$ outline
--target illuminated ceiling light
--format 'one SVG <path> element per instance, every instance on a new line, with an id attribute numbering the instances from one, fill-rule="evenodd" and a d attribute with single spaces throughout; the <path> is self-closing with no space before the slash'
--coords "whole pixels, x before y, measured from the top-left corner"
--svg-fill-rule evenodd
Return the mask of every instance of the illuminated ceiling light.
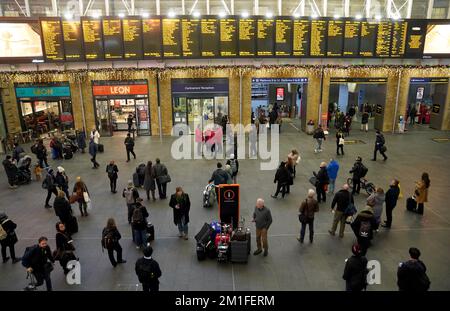
<path id="1" fill-rule="evenodd" d="M 219 17 L 221 18 L 225 18 L 226 16 L 226 12 L 222 11 L 220 12 L 219 13 Z"/>
<path id="2" fill-rule="evenodd" d="M 34 59 L 33 58 L 32 63 L 42 63 L 45 61 L 41 59 Z"/>
<path id="3" fill-rule="evenodd" d="M 99 18 L 100 16 L 100 14 L 96 12 L 92 14 L 92 17 L 95 18 Z"/>
<path id="4" fill-rule="evenodd" d="M 200 12 L 196 11 L 193 13 L 193 15 L 195 18 L 199 18 L 201 16 Z"/>
<path id="5" fill-rule="evenodd" d="M 71 13 L 65 13 L 64 15 L 65 19 L 69 20 L 73 19 L 74 15 Z"/>
<path id="6" fill-rule="evenodd" d="M 301 15 L 298 13 L 294 13 L 293 16 L 295 18 L 299 18 Z"/>
<path id="7" fill-rule="evenodd" d="M 118 16 L 120 18 L 124 18 L 125 16 L 125 14 L 123 13 L 119 13 Z"/>
<path id="8" fill-rule="evenodd" d="M 267 17 L 265 18 L 272 18 L 273 17 L 273 13 L 271 12 L 266 12 L 265 16 Z"/>
<path id="9" fill-rule="evenodd" d="M 142 13 L 142 17 L 145 18 L 147 18 L 151 15 L 147 12 L 143 12 L 145 13 Z"/>
<path id="10" fill-rule="evenodd" d="M 311 18 L 316 19 L 314 18 L 318 18 L 318 15 L 317 14 L 313 14 L 312 13 Z"/>
<path id="11" fill-rule="evenodd" d="M 375 18 L 377 20 L 381 20 L 382 16 L 380 15 L 376 15 Z"/>
<path id="12" fill-rule="evenodd" d="M 358 20 L 362 19 L 362 15 L 360 14 L 358 14 L 354 17 Z"/>
<path id="13" fill-rule="evenodd" d="M 248 18 L 249 17 L 249 13 L 247 11 L 243 11 L 245 12 L 241 12 L 243 13 L 241 14 L 243 18 Z"/>
<path id="14" fill-rule="evenodd" d="M 340 15 L 336 14 L 332 17 L 334 17 L 334 19 L 339 19 L 340 17 Z"/>
<path id="15" fill-rule="evenodd" d="M 171 18 L 172 18 L 176 17 L 176 13 L 173 11 L 169 11 L 168 13 L 168 17 Z"/>

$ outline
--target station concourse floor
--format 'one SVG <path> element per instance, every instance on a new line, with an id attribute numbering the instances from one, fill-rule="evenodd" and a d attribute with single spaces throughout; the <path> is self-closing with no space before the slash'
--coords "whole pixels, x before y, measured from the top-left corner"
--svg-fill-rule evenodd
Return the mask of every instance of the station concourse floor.
<path id="1" fill-rule="evenodd" d="M 267 257 L 250 255 L 248 264 L 219 263 L 215 260 L 197 261 L 194 236 L 204 223 L 218 219 L 218 207 L 204 209 L 201 203 L 203 189 L 216 166 L 217 160 L 174 160 L 170 155 L 170 147 L 175 137 L 137 137 L 135 150 L 138 158 L 127 163 L 122 135 L 100 138 L 106 151 L 96 156 L 101 168 L 93 171 L 88 154 L 76 153 L 71 160 L 49 161 L 53 169 L 62 164 L 68 174 L 71 188 L 77 175 L 85 180 L 92 197 L 93 209 L 88 217 L 81 218 L 77 205 L 72 206 L 79 223 L 79 232 L 73 236 L 81 266 L 81 285 L 67 285 L 59 262 L 51 274 L 54 290 L 129 291 L 142 290 L 134 271 L 134 263 L 142 254 L 131 241 L 131 231 L 127 221 L 127 210 L 121 191 L 139 163 L 159 157 L 168 168 L 173 181 L 167 186 L 169 196 L 179 184 L 190 195 L 191 205 L 188 242 L 178 238 L 168 200 L 144 201 L 156 230 L 156 239 L 153 243 L 154 257 L 161 267 L 160 289 L 182 291 L 199 290 L 203 291 L 286 290 L 303 291 L 320 290 L 345 290 L 345 285 L 342 276 L 346 258 L 351 255 L 351 246 L 355 239 L 348 225 L 343 239 L 327 234 L 333 218 L 330 209 L 332 197 L 327 196 L 327 203 L 320 206 L 320 212 L 316 214 L 314 244 L 308 244 L 308 231 L 303 246 L 296 240 L 299 232 L 298 207 L 311 186 L 308 180 L 313 170 L 317 171 L 320 163 L 335 156 L 334 130 L 324 144 L 322 153 L 314 154 L 314 140 L 303 132 L 297 131 L 298 125 L 286 123 L 281 127 L 280 160 L 294 147 L 300 151 L 302 159 L 297 168 L 297 177 L 289 195 L 284 199 L 272 199 L 275 188 L 273 181 L 275 171 L 259 171 L 260 160 L 240 160 L 238 182 L 241 186 L 241 213 L 252 232 L 252 253 L 255 248 L 255 229 L 251 219 L 256 199 L 262 197 L 272 212 L 273 223 L 269 231 L 269 253 Z M 395 209 L 392 230 L 381 228 L 367 254 L 368 260 L 378 260 L 381 265 L 381 284 L 368 286 L 369 291 L 397 290 L 396 273 L 399 262 L 408 259 L 408 248 L 414 246 L 420 248 L 431 282 L 431 290 L 450 290 L 450 221 L 449 164 L 450 142 L 437 143 L 431 138 L 450 138 L 450 133 L 432 130 L 410 131 L 404 134 L 385 134 L 388 160 L 372 162 L 375 132 L 364 133 L 354 129 L 347 140 L 358 140 L 358 143 L 345 145 L 345 156 L 337 157 L 341 168 L 335 186 L 340 187 L 350 175 L 349 170 L 358 154 L 369 169 L 367 178 L 386 191 L 392 178 L 399 178 L 403 196 Z M 55 224 L 57 220 L 53 210 L 43 208 L 46 192 L 36 181 L 15 190 L 9 190 L 3 168 L 1 168 L 0 193 L 1 210 L 18 224 L 16 252 L 20 257 L 26 247 L 36 243 L 39 236 L 47 236 L 52 250 L 55 246 Z M 113 268 L 100 245 L 101 231 L 109 217 L 115 217 L 122 236 L 121 243 L 126 264 Z M 425 204 L 424 217 L 405 210 L 405 199 L 413 193 L 414 183 L 425 170 L 430 174 L 429 202 Z M 0 290 L 20 291 L 27 285 L 26 272 L 19 262 L 15 266 L 10 262 L 0 265 Z M 118 194 L 110 193 L 105 166 L 113 158 L 119 167 Z M 367 195 L 361 194 L 355 198 L 358 209 L 363 207 Z M 141 198 L 146 192 L 140 189 Z"/>

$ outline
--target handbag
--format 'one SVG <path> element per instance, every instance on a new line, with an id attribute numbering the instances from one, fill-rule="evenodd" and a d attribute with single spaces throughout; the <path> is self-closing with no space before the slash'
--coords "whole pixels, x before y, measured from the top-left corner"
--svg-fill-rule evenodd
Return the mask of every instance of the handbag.
<path id="1" fill-rule="evenodd" d="M 89 203 L 90 202 L 90 198 L 88 192 L 84 191 L 83 194 L 83 198 L 86 203 Z"/>
<path id="2" fill-rule="evenodd" d="M 387 151 L 387 148 L 384 144 L 380 149 L 380 151 L 384 153 L 385 152 Z"/>
<path id="3" fill-rule="evenodd" d="M 299 217 L 299 221 L 302 223 L 308 222 L 307 221 L 308 219 L 307 214 L 308 203 L 306 198 L 305 203 L 306 205 L 304 211 L 301 213 L 300 213 L 298 217 Z"/>
<path id="4" fill-rule="evenodd" d="M 159 177 L 159 181 L 162 185 L 163 184 L 171 182 L 171 178 L 169 174 L 165 174 L 167 175 L 163 175 Z"/>
<path id="5" fill-rule="evenodd" d="M 339 145 L 344 145 L 345 141 L 344 138 L 340 137 L 342 138 L 339 138 Z"/>
<path id="6" fill-rule="evenodd" d="M 73 204 L 78 201 L 78 197 L 75 192 L 74 194 L 70 196 L 69 201 L 70 204 Z"/>

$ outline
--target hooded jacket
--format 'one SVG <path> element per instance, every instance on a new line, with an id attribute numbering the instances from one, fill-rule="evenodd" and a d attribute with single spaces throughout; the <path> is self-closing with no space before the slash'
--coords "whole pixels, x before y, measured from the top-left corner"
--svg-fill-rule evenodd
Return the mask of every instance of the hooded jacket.
<path id="1" fill-rule="evenodd" d="M 367 238 L 368 240 L 372 240 L 373 236 L 373 229 L 376 225 L 376 223 L 374 215 L 371 207 L 367 205 L 367 207 L 357 214 L 357 216 L 353 222 L 352 222 L 351 226 L 357 238 L 361 238 L 360 233 L 361 223 L 367 221 L 370 223 L 370 227 L 369 234 Z"/>
<path id="2" fill-rule="evenodd" d="M 400 264 L 397 273 L 397 284 L 400 291 L 408 291 L 419 292 L 428 291 L 430 283 L 428 278 L 426 274 L 426 266 L 422 261 L 418 260 L 409 260 Z"/>
<path id="3" fill-rule="evenodd" d="M 383 193 L 384 194 L 376 193 L 376 192 L 369 196 L 369 197 L 367 200 L 367 202 L 371 202 L 372 201 L 374 203 L 373 208 L 373 212 L 374 216 L 378 223 L 379 223 L 383 212 L 383 204 L 385 201 L 385 194 Z"/>
<path id="4" fill-rule="evenodd" d="M 327 167 L 327 173 L 329 178 L 333 180 L 336 180 L 339 169 L 339 165 L 337 161 L 334 160 L 330 162 Z"/>

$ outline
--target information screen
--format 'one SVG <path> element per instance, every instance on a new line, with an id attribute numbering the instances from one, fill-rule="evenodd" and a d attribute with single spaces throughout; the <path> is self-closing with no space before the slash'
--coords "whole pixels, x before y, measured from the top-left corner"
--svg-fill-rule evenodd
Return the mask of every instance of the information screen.
<path id="1" fill-rule="evenodd" d="M 403 57 L 405 54 L 406 48 L 407 32 L 408 26 L 408 22 L 404 21 L 400 21 L 402 22 L 394 22 L 392 26 L 392 32 L 391 53 L 391 57 L 396 57 L 394 58 Z"/>
<path id="2" fill-rule="evenodd" d="M 217 18 L 210 18 L 208 17 L 201 20 L 201 41 L 200 39 L 201 47 L 201 57 L 216 57 L 220 56 L 220 48 L 219 43 L 221 35 L 219 29 L 219 24 Z"/>
<path id="3" fill-rule="evenodd" d="M 405 57 L 414 58 L 418 58 L 422 57 L 424 46 L 426 31 L 427 26 L 425 21 L 409 21 L 408 26 L 406 44 L 406 48 Z"/>
<path id="4" fill-rule="evenodd" d="M 162 19 L 162 30 L 163 52 L 163 56 L 167 58 L 174 58 L 181 57 L 182 48 L 181 35 L 180 19 L 176 18 L 171 19 Z"/>
<path id="5" fill-rule="evenodd" d="M 361 22 L 355 21 L 345 20 L 344 43 L 343 57 L 358 57 L 359 55 L 360 34 L 361 28 Z"/>
<path id="6" fill-rule="evenodd" d="M 138 17 L 129 17 L 122 20 L 123 37 L 124 57 L 126 59 L 135 60 L 143 58 L 142 30 L 142 20 Z"/>
<path id="7" fill-rule="evenodd" d="M 102 21 L 105 59 L 107 60 L 122 59 L 123 57 L 123 41 L 121 18 L 109 18 L 105 17 Z"/>
<path id="8" fill-rule="evenodd" d="M 64 42 L 61 21 L 59 18 L 43 18 L 40 20 L 41 26 L 42 38 L 44 54 L 45 61 L 65 61 Z"/>
<path id="9" fill-rule="evenodd" d="M 332 57 L 339 57 L 343 55 L 344 30 L 344 21 L 340 20 L 329 20 L 328 23 L 327 49 L 327 56 Z"/>
<path id="10" fill-rule="evenodd" d="M 327 21 L 325 20 L 311 20 L 311 27 L 310 50 L 310 56 L 315 57 L 325 57 L 326 55 Z"/>
<path id="11" fill-rule="evenodd" d="M 275 35 L 275 56 L 292 56 L 292 45 L 293 23 L 290 18 L 286 17 L 287 18 L 280 18 L 276 19 L 275 30 L 276 28 Z"/>
<path id="12" fill-rule="evenodd" d="M 423 54 L 429 57 L 450 57 L 450 23 L 448 20 L 441 22 L 433 22 L 429 21 L 427 27 Z"/>
<path id="13" fill-rule="evenodd" d="M 82 22 L 83 38 L 85 54 L 85 60 L 90 61 L 103 60 L 104 58 L 103 42 L 102 35 L 102 22 L 98 19 L 82 17 Z"/>
<path id="14" fill-rule="evenodd" d="M 182 37 L 181 35 L 182 45 L 182 53 L 183 57 L 191 58 L 192 57 L 199 57 L 200 55 L 199 37 L 200 31 L 200 19 L 194 19 L 182 18 L 181 22 L 182 32 L 181 30 Z"/>
<path id="15" fill-rule="evenodd" d="M 361 23 L 360 47 L 359 55 L 363 57 L 374 57 L 375 55 L 375 50 L 377 38 L 377 24 L 378 23 L 365 21 Z"/>
<path id="16" fill-rule="evenodd" d="M 144 58 L 160 58 L 162 55 L 162 36 L 161 21 L 158 17 L 153 19 L 142 19 L 143 43 L 143 50 Z"/>
<path id="17" fill-rule="evenodd" d="M 275 19 L 267 19 L 263 18 L 257 20 L 257 56 L 274 56 L 274 47 Z"/>
<path id="18" fill-rule="evenodd" d="M 390 57 L 391 38 L 392 26 L 391 22 L 379 22 L 378 25 L 378 29 L 376 45 L 376 56 L 379 57 Z"/>
<path id="19" fill-rule="evenodd" d="M 256 56 L 256 21 L 252 17 L 247 19 L 239 19 L 239 56 L 245 57 L 249 57 Z"/>
<path id="20" fill-rule="evenodd" d="M 234 57 L 238 56 L 238 22 L 236 18 L 233 17 L 231 18 L 220 19 L 219 23 L 220 27 L 220 56 L 225 57 Z"/>
<path id="21" fill-rule="evenodd" d="M 303 19 L 299 20 L 293 20 L 293 56 L 305 57 L 309 56 L 310 34 L 311 25 L 309 19 Z"/>
<path id="22" fill-rule="evenodd" d="M 80 21 L 67 20 L 63 20 L 62 22 L 65 57 L 66 61 L 83 61 L 85 58 L 84 54 L 83 45 L 81 25 Z"/>

